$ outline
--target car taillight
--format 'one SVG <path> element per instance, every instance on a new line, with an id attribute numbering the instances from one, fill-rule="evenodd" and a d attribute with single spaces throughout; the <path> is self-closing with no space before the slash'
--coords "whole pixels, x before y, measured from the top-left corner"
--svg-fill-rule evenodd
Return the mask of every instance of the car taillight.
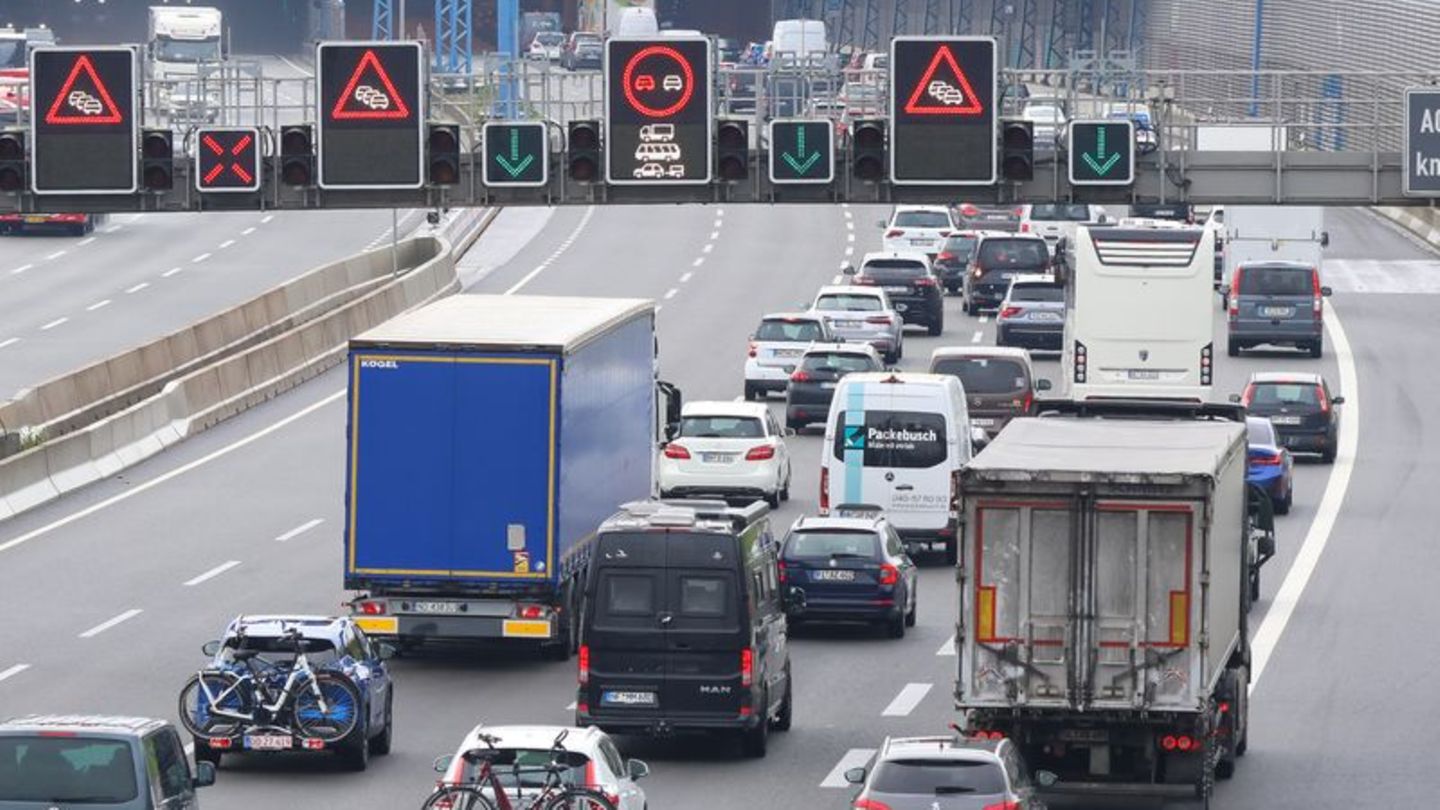
<path id="1" fill-rule="evenodd" d="M 906 231 L 899 229 L 891 229 L 886 232 L 885 238 L 895 238 L 904 235 Z"/>
<path id="2" fill-rule="evenodd" d="M 774 458 L 775 454 L 775 448 L 770 445 L 762 445 L 751 448 L 745 455 L 745 460 L 750 461 L 755 461 L 768 460 Z"/>
<path id="3" fill-rule="evenodd" d="M 1257 466 L 1280 466 L 1282 463 L 1282 457 L 1278 452 L 1273 454 L 1257 455 L 1252 460 Z"/>
<path id="4" fill-rule="evenodd" d="M 1021 222 L 1019 228 L 1019 232 L 1026 233 L 1030 232 L 1030 222 Z"/>
<path id="5" fill-rule="evenodd" d="M 970 737 L 983 740 L 988 739 L 999 740 L 1004 739 L 1006 733 L 996 730 L 991 730 L 977 729 L 969 732 Z"/>
<path id="6" fill-rule="evenodd" d="M 790 381 L 795 382 L 807 382 L 812 380 L 811 374 L 803 370 L 797 370 L 790 375 Z"/>
<path id="7" fill-rule="evenodd" d="M 1019 315 L 1024 311 L 1023 307 L 1015 306 L 1007 306 L 1002 309 L 999 314 L 999 318 L 1010 318 Z"/>
<path id="8" fill-rule="evenodd" d="M 587 643 L 580 646 L 578 654 L 578 681 L 581 686 L 588 685 L 590 674 L 590 649 Z"/>
<path id="9" fill-rule="evenodd" d="M 1323 388 L 1317 387 L 1316 390 L 1320 411 L 1323 414 L 1329 414 L 1331 406 L 1329 400 Z"/>
<path id="10" fill-rule="evenodd" d="M 961 206 L 961 214 L 970 218 L 979 214 L 979 208 L 972 204 L 966 203 Z"/>
<path id="11" fill-rule="evenodd" d="M 891 810 L 890 806 L 877 800 L 866 798 L 857 798 L 852 806 L 853 810 Z"/>
<path id="12" fill-rule="evenodd" d="M 535 604 L 523 604 L 516 607 L 517 618 L 534 620 L 542 618 L 546 612 L 543 606 Z"/>
<path id="13" fill-rule="evenodd" d="M 1323 302 L 1321 286 L 1318 271 L 1311 270 L 1313 293 L 1312 313 L 1314 320 L 1320 320 L 1323 316 Z"/>
<path id="14" fill-rule="evenodd" d="M 1242 394 L 1241 401 L 1242 406 L 1248 408 L 1253 400 L 1254 392 L 1254 385 L 1248 385 Z"/>
<path id="15" fill-rule="evenodd" d="M 1017 402 L 1020 408 L 1020 413 L 1029 413 L 1033 407 L 1034 399 L 1034 394 L 1032 390 L 1027 390 L 1022 399 Z"/>
<path id="16" fill-rule="evenodd" d="M 889 316 L 871 316 L 866 318 L 867 323 L 872 324 L 890 326 L 893 322 Z"/>
<path id="17" fill-rule="evenodd" d="M 672 442 L 664 447 L 664 456 L 669 459 L 686 460 L 690 459 L 691 455 L 687 448 Z"/>
<path id="18" fill-rule="evenodd" d="M 1017 206 L 1012 210 L 1013 215 L 1017 217 L 1023 216 L 1024 210 L 1023 206 Z"/>
<path id="19" fill-rule="evenodd" d="M 982 810 L 1021 810 L 1021 806 L 1018 801 L 1006 800 L 1001 802 L 985 805 Z"/>
<path id="20" fill-rule="evenodd" d="M 956 258 L 955 254 L 948 251 L 941 251 L 937 256 L 937 261 L 948 261 Z"/>
<path id="21" fill-rule="evenodd" d="M 757 345 L 755 341 L 750 341 L 748 344 L 748 357 L 753 358 L 757 357 L 757 353 L 758 349 Z"/>
<path id="22" fill-rule="evenodd" d="M 205 744 L 212 749 L 224 750 L 232 748 L 233 743 L 232 739 L 220 737 L 222 738 L 212 738 L 205 741 Z M 52 736 L 56 733 L 50 732 L 48 733 L 42 733 L 42 736 Z"/>
<path id="23" fill-rule="evenodd" d="M 893 565 L 886 563 L 881 566 L 878 582 L 882 585 L 894 585 L 898 582 L 899 574 L 898 568 Z"/>
<path id="24" fill-rule="evenodd" d="M 1237 267 L 1234 272 L 1232 278 L 1228 304 L 1229 304 L 1228 314 L 1231 319 L 1238 318 L 1239 306 L 1239 292 L 1244 271 L 1244 267 Z"/>
<path id="25" fill-rule="evenodd" d="M 1213 379 L 1213 344 L 1207 344 L 1202 348 L 1200 360 L 1200 384 L 1204 386 L 1208 386 L 1212 385 Z"/>
<path id="26" fill-rule="evenodd" d="M 740 662 L 742 687 L 751 687 L 753 683 L 754 654 L 752 649 L 748 648 L 741 651 L 741 658 Z"/>
<path id="27" fill-rule="evenodd" d="M 823 466 L 820 473 L 819 500 L 819 510 L 822 515 L 828 513 L 829 505 L 829 472 L 828 467 Z"/>
<path id="28" fill-rule="evenodd" d="M 1073 381 L 1077 383 L 1085 383 L 1087 378 L 1087 351 L 1085 345 L 1079 341 L 1075 341 L 1073 353 Z"/>
<path id="29" fill-rule="evenodd" d="M 777 566 L 778 578 L 779 582 L 783 584 L 788 581 L 787 563 L 783 560 L 777 560 Z"/>
<path id="30" fill-rule="evenodd" d="M 914 286 L 919 287 L 937 287 L 937 282 L 935 278 L 926 276 L 915 280 L 914 282 Z"/>
<path id="31" fill-rule="evenodd" d="M 366 601 L 362 601 L 355 604 L 355 609 L 363 615 L 384 615 L 386 612 L 386 606 L 384 602 Z"/>

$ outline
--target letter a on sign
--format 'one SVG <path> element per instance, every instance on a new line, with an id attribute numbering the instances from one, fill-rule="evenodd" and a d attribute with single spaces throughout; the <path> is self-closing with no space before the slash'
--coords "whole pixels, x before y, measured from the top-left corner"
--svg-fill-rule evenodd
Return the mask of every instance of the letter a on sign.
<path id="1" fill-rule="evenodd" d="M 333 107 L 331 117 L 335 120 L 402 120 L 410 117 L 410 108 L 396 89 L 394 84 L 374 50 L 366 50 Z"/>
<path id="2" fill-rule="evenodd" d="M 942 44 L 936 51 L 928 67 L 913 90 L 903 110 L 909 115 L 975 116 L 984 114 L 984 108 L 973 88 L 969 79 L 959 65 L 949 46 Z"/>
<path id="3" fill-rule="evenodd" d="M 89 55 L 80 53 L 49 108 L 45 120 L 48 125 L 108 125 L 124 123 L 123 118 L 108 89 L 97 73 Z"/>

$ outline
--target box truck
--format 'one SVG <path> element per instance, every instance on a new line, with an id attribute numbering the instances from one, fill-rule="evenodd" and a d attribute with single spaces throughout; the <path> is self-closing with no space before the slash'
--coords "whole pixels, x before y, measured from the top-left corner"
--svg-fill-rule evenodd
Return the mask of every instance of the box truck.
<path id="1" fill-rule="evenodd" d="M 152 101 L 172 116 L 186 120 L 215 121 L 223 102 L 219 77 L 210 77 L 212 69 L 222 64 L 227 55 L 223 42 L 223 15 L 218 7 L 182 6 L 151 6 L 148 11 L 148 37 L 146 45 L 147 77 L 157 95 Z"/>

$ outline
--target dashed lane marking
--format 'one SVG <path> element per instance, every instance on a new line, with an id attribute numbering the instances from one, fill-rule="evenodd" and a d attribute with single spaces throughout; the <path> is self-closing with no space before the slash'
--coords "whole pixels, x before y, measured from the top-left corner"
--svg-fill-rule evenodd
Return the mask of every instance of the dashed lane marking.
<path id="1" fill-rule="evenodd" d="M 230 560 L 215 567 L 183 583 L 184 587 L 194 587 L 218 576 L 240 565 L 242 561 L 234 560 Z"/>
<path id="2" fill-rule="evenodd" d="M 693 267 L 699 267 L 703 265 L 705 261 L 705 257 L 702 256 L 695 259 L 693 263 Z"/>
<path id="3" fill-rule="evenodd" d="M 322 524 L 324 520 L 319 518 L 315 518 L 280 535 L 275 538 L 275 542 L 286 542 Z"/>
<path id="4" fill-rule="evenodd" d="M 149 282 L 142 282 L 123 291 L 127 294 L 133 294 L 142 290 L 149 286 Z"/>
<path id="5" fill-rule="evenodd" d="M 205 261 L 210 258 L 212 254 L 207 252 L 208 253 L 203 253 L 197 256 L 192 259 L 192 263 L 200 263 Z"/>
<path id="6" fill-rule="evenodd" d="M 934 686 L 930 683 L 907 683 L 893 700 L 882 712 L 882 716 L 891 717 L 904 717 L 912 713 Z"/>
<path id="7" fill-rule="evenodd" d="M 688 282 L 694 275 L 693 271 L 689 271 L 681 275 L 679 280 L 682 284 Z"/>
<path id="8" fill-rule="evenodd" d="M 46 324 L 40 327 L 40 331 L 46 331 L 59 326 L 67 322 L 70 319 L 67 317 L 61 317 Z"/>
<path id="9" fill-rule="evenodd" d="M 76 247 L 82 247 L 94 242 L 98 238 L 94 236 L 90 236 L 76 243 Z"/>
<path id="10" fill-rule="evenodd" d="M 714 244 L 712 243 L 707 243 L 703 248 L 703 253 L 709 253 L 713 250 Z"/>
<path id="11" fill-rule="evenodd" d="M 709 239 L 713 241 L 719 238 L 719 230 L 711 232 Z"/>
<path id="12" fill-rule="evenodd" d="M 275 215 L 271 214 L 265 216 L 260 220 L 261 224 L 266 224 L 273 220 L 274 216 Z"/>
<path id="13" fill-rule="evenodd" d="M 843 279 L 843 275 L 836 275 L 831 281 L 831 285 L 838 285 L 842 283 Z"/>
<path id="14" fill-rule="evenodd" d="M 183 267 L 175 267 L 162 273 L 161 276 L 164 278 L 168 278 L 183 271 Z"/>
<path id="15" fill-rule="evenodd" d="M 982 324 L 989 322 L 989 316 L 983 314 L 979 316 L 979 322 Z"/>
<path id="16" fill-rule="evenodd" d="M 844 777 L 845 772 L 853 768 L 861 767 L 867 764 L 876 752 L 876 749 L 863 748 L 849 749 L 819 784 L 820 788 L 844 788 L 850 786 Z"/>
<path id="17" fill-rule="evenodd" d="M 980 330 L 978 330 L 973 333 L 972 338 L 972 343 L 978 343 L 982 340 L 983 332 Z"/>
<path id="18" fill-rule="evenodd" d="M 11 337 L 0 342 L 0 349 L 10 346 L 21 341 L 21 338 L 15 337 Z"/>
<path id="19" fill-rule="evenodd" d="M 16 664 L 0 672 L 0 682 L 7 680 L 31 668 L 30 664 Z"/>
<path id="20" fill-rule="evenodd" d="M 253 233 L 256 229 L 256 227 L 252 226 L 243 230 L 241 233 L 242 236 L 247 236 Z"/>
<path id="21" fill-rule="evenodd" d="M 108 305 L 112 302 L 111 299 L 104 299 L 86 307 L 86 311 L 92 312 L 100 309 Z"/>
<path id="22" fill-rule="evenodd" d="M 25 264 L 11 270 L 10 272 L 12 275 L 16 275 L 21 274 L 33 268 L 34 264 Z"/>
<path id="23" fill-rule="evenodd" d="M 235 244 L 236 240 L 234 239 L 230 239 L 223 242 L 218 245 L 218 249 L 225 249 Z"/>
<path id="24" fill-rule="evenodd" d="M 678 288 L 671 288 L 663 296 L 665 300 L 669 300 L 673 298 L 678 292 Z"/>
<path id="25" fill-rule="evenodd" d="M 553 263 L 571 247 L 588 224 L 596 210 L 594 206 L 590 206 L 572 232 L 557 248 L 552 254 L 529 273 L 524 276 L 515 284 L 502 294 L 506 295 L 512 295 L 526 285 Z"/>
<path id="26" fill-rule="evenodd" d="M 79 638 L 85 639 L 92 638 L 129 620 L 141 614 L 144 610 L 136 608 L 128 610 L 79 634 Z"/>
<path id="27" fill-rule="evenodd" d="M 61 257 L 67 254 L 68 250 L 61 250 L 50 254 L 45 257 L 46 260 L 53 260 Z"/>

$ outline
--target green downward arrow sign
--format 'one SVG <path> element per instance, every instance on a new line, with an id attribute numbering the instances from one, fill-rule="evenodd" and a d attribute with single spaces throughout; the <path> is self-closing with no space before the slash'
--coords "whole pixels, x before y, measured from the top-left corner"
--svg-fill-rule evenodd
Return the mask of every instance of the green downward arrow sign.
<path id="1" fill-rule="evenodd" d="M 782 159 L 799 175 L 804 175 L 821 159 L 821 153 L 817 151 L 809 152 L 807 157 L 806 140 L 806 129 L 804 125 L 799 125 L 797 132 L 797 144 L 793 154 L 789 152 L 782 153 Z"/>
<path id="2" fill-rule="evenodd" d="M 1097 129 L 1097 137 L 1096 152 L 1093 156 L 1090 152 L 1082 152 L 1082 158 L 1085 162 L 1097 175 L 1104 176 L 1114 167 L 1121 157 L 1118 153 L 1110 154 L 1107 160 L 1106 126 L 1100 125 Z"/>
<path id="3" fill-rule="evenodd" d="M 510 133 L 510 155 L 508 161 L 504 154 L 496 154 L 495 160 L 512 179 L 517 178 L 533 163 L 535 155 L 526 155 L 522 160 L 519 155 L 520 143 L 520 132 L 518 128 L 511 128 Z"/>

